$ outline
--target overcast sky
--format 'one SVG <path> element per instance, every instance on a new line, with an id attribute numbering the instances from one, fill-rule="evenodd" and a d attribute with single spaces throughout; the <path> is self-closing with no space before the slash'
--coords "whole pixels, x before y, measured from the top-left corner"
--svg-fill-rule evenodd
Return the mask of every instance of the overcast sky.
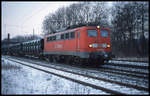
<path id="1" fill-rule="evenodd" d="M 10 33 L 10 38 L 11 38 L 18 35 L 28 35 L 33 34 L 33 27 L 34 29 L 34 33 L 40 35 L 42 32 L 42 22 L 45 16 L 56 11 L 59 8 L 64 6 L 64 7 L 68 6 L 73 3 L 77 3 L 72 1 L 70 2 L 64 1 L 62 2 L 2 2 L 2 24 L 2 28 L 1 33 L 2 31 L 2 36 L 1 34 L 2 39 L 6 38 L 8 33 Z"/>

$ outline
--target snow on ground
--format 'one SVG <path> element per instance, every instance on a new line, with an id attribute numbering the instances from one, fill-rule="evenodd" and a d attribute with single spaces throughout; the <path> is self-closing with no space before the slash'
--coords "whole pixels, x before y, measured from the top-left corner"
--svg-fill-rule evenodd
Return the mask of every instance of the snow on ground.
<path id="1" fill-rule="evenodd" d="M 49 68 L 41 66 L 39 66 L 37 65 L 24 62 L 24 63 L 29 64 L 37 68 L 43 69 L 54 73 L 61 74 L 61 75 L 76 79 L 76 80 L 85 81 L 93 84 L 98 86 L 102 86 L 102 87 L 111 89 L 117 91 L 124 93 L 131 94 L 148 94 L 148 93 L 144 91 L 140 91 L 133 88 L 129 88 L 118 85 L 111 83 L 97 80 L 81 76 L 77 75 L 64 72 Z M 61 86 L 57 87 L 54 86 L 58 86 L 56 85 L 60 83 L 53 83 L 52 81 L 51 85 L 55 85 L 50 88 L 54 89 L 55 88 L 57 90 L 61 89 L 61 93 L 62 91 L 64 92 L 61 88 Z M 30 71 L 28 72 L 34 73 L 34 74 L 39 76 L 37 77 L 42 77 L 44 75 L 40 76 L 38 75 L 41 74 L 43 72 L 31 72 L 31 70 L 29 68 L 25 69 L 27 70 L 29 69 Z M 63 83 L 62 80 L 61 81 L 62 86 L 67 84 L 67 90 L 69 85 L 71 86 L 74 84 L 70 84 L 68 85 L 68 81 L 66 81 L 67 83 L 62 84 Z M 38 83 L 41 84 L 41 81 L 44 81 L 42 80 Z M 70 88 L 69 86 L 69 91 L 66 92 L 70 92 Z M 103 91 L 99 92 L 103 94 L 105 94 L 101 92 Z M 34 79 L 33 75 L 32 77 L 29 78 L 32 78 L 33 77 Z M 78 94 L 78 91 L 74 91 L 77 92 Z M 44 84 L 43 84 L 41 85 L 46 85 Z M 82 93 L 81 91 L 80 95 Z M 40 73 L 38 74 L 36 73 L 38 73 Z M 39 79 L 41 78 L 37 78 Z M 61 79 L 63 78 L 59 78 Z M 34 85 L 36 85 L 35 83 Z M 39 88 L 41 88 L 40 86 Z M 80 91 L 80 88 L 79 89 Z M 95 92 L 94 93 L 95 95 Z"/>
<path id="2" fill-rule="evenodd" d="M 134 68 L 130 68 L 119 66 L 106 65 L 103 65 L 103 67 L 110 68 L 119 69 L 129 71 L 134 71 L 146 73 L 149 73 L 149 70 L 142 69 Z"/>
<path id="3" fill-rule="evenodd" d="M 2 94 L 109 94 L 104 92 L 103 91 L 97 90 L 87 86 L 84 86 L 80 84 L 55 76 L 51 74 L 46 73 L 32 68 L 15 63 L 11 61 L 5 60 L 7 59 L 3 59 L 1 60 L 2 66 L 2 71 L 1 75 L 2 75 L 1 81 L 2 79 L 1 86 L 2 87 L 1 90 Z"/>
<path id="4" fill-rule="evenodd" d="M 125 61 L 121 61 L 109 60 L 109 64 L 110 63 L 123 64 L 131 65 L 144 66 L 149 66 L 149 63 L 136 62 L 131 62 Z"/>
<path id="5" fill-rule="evenodd" d="M 107 79 L 116 81 L 120 82 L 127 83 L 134 85 L 141 86 L 148 88 L 149 82 L 147 82 L 148 80 L 145 81 L 145 80 L 138 78 L 128 77 L 130 76 L 119 75 L 111 73 L 102 72 L 100 71 L 101 69 L 98 70 L 86 68 L 78 68 L 77 66 L 75 67 L 64 64 L 55 63 L 51 63 L 44 61 L 36 60 L 21 58 L 26 61 L 27 60 L 31 62 L 31 61 L 37 63 L 43 64 L 54 67 L 70 71 L 77 72 L 83 74 L 89 74 L 87 75 L 98 77 Z"/>
<path id="6" fill-rule="evenodd" d="M 124 58 L 118 57 L 113 59 L 120 60 L 129 60 L 142 61 L 149 61 L 149 58 L 143 58 L 131 57 L 126 57 Z"/>

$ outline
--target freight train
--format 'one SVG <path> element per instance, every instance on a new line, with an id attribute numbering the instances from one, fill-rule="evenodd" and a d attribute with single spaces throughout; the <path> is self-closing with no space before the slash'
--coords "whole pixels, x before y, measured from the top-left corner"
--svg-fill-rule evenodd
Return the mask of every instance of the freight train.
<path id="1" fill-rule="evenodd" d="M 70 62 L 74 61 L 75 62 L 83 62 L 87 61 L 91 63 L 88 64 L 93 64 L 98 65 L 102 63 L 111 59 L 112 54 L 111 43 L 110 32 L 109 28 L 100 28 L 100 26 L 81 26 L 79 27 L 73 28 L 64 30 L 56 33 L 46 35 L 43 39 L 33 40 L 32 41 L 15 44 L 3 47 L 2 50 L 3 50 L 2 53 L 6 54 L 22 56 L 35 56 L 41 58 L 45 58 L 52 62 L 55 60 L 57 61 L 61 61 L 61 62 L 66 60 Z M 97 63 L 92 63 L 95 62 Z"/>

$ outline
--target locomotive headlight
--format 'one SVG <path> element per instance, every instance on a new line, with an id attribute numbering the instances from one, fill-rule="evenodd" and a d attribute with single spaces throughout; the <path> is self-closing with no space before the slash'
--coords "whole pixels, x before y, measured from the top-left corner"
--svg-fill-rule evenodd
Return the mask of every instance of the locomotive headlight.
<path id="1" fill-rule="evenodd" d="M 92 44 L 90 44 L 89 47 L 92 47 Z"/>
<path id="2" fill-rule="evenodd" d="M 90 49 L 91 47 L 96 48 L 98 47 L 98 44 L 96 43 L 92 44 L 89 45 Z"/>
<path id="3" fill-rule="evenodd" d="M 97 28 L 100 28 L 100 26 L 97 26 Z"/>
<path id="4" fill-rule="evenodd" d="M 108 47 L 110 47 L 109 43 L 107 46 Z"/>

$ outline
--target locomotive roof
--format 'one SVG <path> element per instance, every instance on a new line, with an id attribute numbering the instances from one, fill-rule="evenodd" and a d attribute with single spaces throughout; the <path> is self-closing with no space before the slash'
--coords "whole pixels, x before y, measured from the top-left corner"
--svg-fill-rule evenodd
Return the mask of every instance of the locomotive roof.
<path id="1" fill-rule="evenodd" d="M 58 32 L 63 31 L 76 28 L 86 26 L 91 27 L 89 26 L 94 27 L 98 25 L 95 24 L 80 24 L 76 25 L 72 25 L 61 29 L 55 31 Z"/>
<path id="2" fill-rule="evenodd" d="M 95 26 L 79 26 L 81 27 L 76 27 L 71 29 L 67 29 L 62 31 L 56 32 L 58 33 L 47 34 L 46 37 L 52 35 L 54 35 L 64 33 L 68 32 L 75 31 L 81 28 L 86 27 L 97 27 Z"/>

